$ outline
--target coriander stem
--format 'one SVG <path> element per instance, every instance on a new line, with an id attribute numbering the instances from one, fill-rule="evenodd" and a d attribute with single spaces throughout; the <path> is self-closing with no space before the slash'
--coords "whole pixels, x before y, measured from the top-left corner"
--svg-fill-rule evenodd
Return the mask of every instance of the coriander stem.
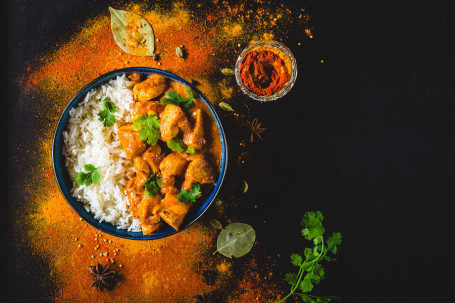
<path id="1" fill-rule="evenodd" d="M 297 275 L 299 277 L 297 282 L 292 288 L 291 286 L 291 290 L 284 298 L 277 302 L 275 303 L 280 303 L 285 302 L 285 300 L 291 296 L 295 291 L 299 285 L 304 272 L 302 265 L 306 263 L 304 262 L 300 267 L 299 271 Z"/>
<path id="2" fill-rule="evenodd" d="M 302 278 L 305 271 L 303 270 L 302 269 L 305 262 L 300 265 L 300 266 L 300 267 L 299 271 L 297 275 L 298 276 L 298 280 L 296 284 L 295 285 L 291 287 L 291 290 L 284 298 L 277 302 L 275 303 L 280 303 L 285 302 L 285 300 L 294 294 L 296 290 L 299 286 Z M 315 263 L 322 257 L 324 250 L 324 240 L 323 236 L 320 236 L 321 240 L 321 252 L 320 252 L 318 257 L 314 260 L 310 262 Z M 311 271 L 312 274 L 314 270 L 314 265 L 313 268 Z M 314 297 L 316 296 L 306 295 L 309 296 Z M 325 252 L 324 255 L 326 254 Z M 303 294 L 298 294 L 301 295 Z"/>

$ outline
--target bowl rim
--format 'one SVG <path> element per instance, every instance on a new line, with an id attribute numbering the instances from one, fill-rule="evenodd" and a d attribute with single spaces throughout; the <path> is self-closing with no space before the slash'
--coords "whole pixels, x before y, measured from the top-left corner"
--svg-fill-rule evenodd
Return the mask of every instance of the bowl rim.
<path id="1" fill-rule="evenodd" d="M 130 68 L 117 69 L 101 75 L 86 85 L 75 94 L 65 107 L 60 116 L 54 131 L 52 146 L 52 162 L 53 170 L 59 190 L 66 201 L 77 214 L 85 221 L 97 229 L 105 233 L 118 237 L 133 240 L 152 240 L 159 239 L 173 235 L 186 229 L 198 220 L 208 209 L 215 199 L 221 187 L 226 173 L 228 157 L 228 149 L 226 137 L 220 120 L 214 108 L 206 96 L 197 88 L 193 84 L 174 74 L 160 69 L 145 67 L 128 67 Z M 79 103 L 83 101 L 87 93 L 94 88 L 98 87 L 121 75 L 127 75 L 134 72 L 138 72 L 142 74 L 148 74 L 157 73 L 168 77 L 172 80 L 178 82 L 187 86 L 197 93 L 209 109 L 220 133 L 221 149 L 220 168 L 219 175 L 214 188 L 207 198 L 202 203 L 194 218 L 189 221 L 183 223 L 179 230 L 175 230 L 169 227 L 167 232 L 161 232 L 150 235 L 143 235 L 142 232 L 133 232 L 126 230 L 119 229 L 110 223 L 104 222 L 99 222 L 92 213 L 86 211 L 82 202 L 71 196 L 70 190 L 63 181 L 64 171 L 68 174 L 66 165 L 60 166 L 57 161 L 61 161 L 62 151 L 56 150 L 63 147 L 62 131 L 66 130 L 70 109 L 75 108 Z M 59 154 L 61 158 L 57 158 Z"/>
<path id="2" fill-rule="evenodd" d="M 298 72 L 297 65 L 297 61 L 291 51 L 287 46 L 280 42 L 275 40 L 267 39 L 259 40 L 251 43 L 246 47 L 242 51 L 236 60 L 234 72 L 236 81 L 238 85 L 243 93 L 251 98 L 256 101 L 264 102 L 268 102 L 275 101 L 283 97 L 291 90 L 295 83 L 297 78 Z M 240 66 L 241 62 L 246 55 L 254 48 L 262 45 L 278 49 L 286 55 L 290 59 L 291 65 L 291 69 L 290 78 L 288 82 L 284 88 L 273 95 L 269 96 L 265 96 L 257 95 L 251 92 L 243 83 L 240 77 Z"/>

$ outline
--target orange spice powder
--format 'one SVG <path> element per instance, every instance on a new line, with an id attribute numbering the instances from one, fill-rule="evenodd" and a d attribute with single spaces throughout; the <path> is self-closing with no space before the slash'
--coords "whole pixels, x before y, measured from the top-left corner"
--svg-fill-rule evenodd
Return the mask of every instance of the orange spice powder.
<path id="1" fill-rule="evenodd" d="M 169 10 L 161 9 L 158 3 L 153 10 L 134 4 L 119 8 L 137 13 L 149 21 L 154 30 L 156 41 L 156 52 L 160 58 L 157 62 L 150 57 L 139 57 L 125 53 L 116 45 L 111 31 L 109 13 L 88 20 L 81 27 L 81 31 L 67 41 L 57 44 L 53 52 L 44 55 L 25 69 L 22 81 L 25 89 L 40 95 L 32 102 L 40 102 L 40 116 L 44 118 L 35 150 L 29 152 L 38 155 L 33 174 L 45 177 L 29 184 L 27 190 L 33 196 L 27 212 L 16 211 L 17 223 L 22 222 L 25 213 L 29 226 L 26 237 L 32 253 L 45 258 L 57 289 L 53 300 L 57 302 L 194 302 L 195 295 L 232 285 L 233 263 L 221 255 L 213 256 L 217 233 L 206 224 L 198 222 L 186 230 L 171 237 L 154 241 L 135 241 L 117 238 L 103 233 L 82 221 L 66 202 L 60 193 L 53 175 L 51 156 L 52 135 L 61 111 L 74 94 L 89 82 L 100 75 L 112 70 L 133 66 L 143 66 L 164 69 L 174 73 L 189 81 L 193 80 L 201 91 L 214 103 L 228 97 L 234 106 L 237 88 L 229 85 L 228 81 L 219 82 L 219 68 L 232 66 L 241 48 L 252 40 L 268 35 L 278 35 L 277 23 L 291 16 L 285 7 L 271 10 L 264 5 L 256 11 L 249 9 L 244 1 L 234 5 L 221 1 L 218 9 L 209 10 L 197 18 L 184 2 L 178 2 Z M 274 290 L 258 282 L 256 258 L 252 253 L 244 257 L 250 260 L 239 283 L 242 291 L 229 296 L 229 302 L 265 302 Z M 113 290 L 101 292 L 94 288 L 90 289 L 87 266 L 99 263 L 110 266 L 120 277 Z M 201 273 L 206 269 L 216 269 L 219 278 L 214 286 L 204 284 Z M 184 60 L 175 56 L 175 48 L 184 45 L 187 55 Z M 239 119 L 239 114 L 235 112 L 232 119 Z"/>

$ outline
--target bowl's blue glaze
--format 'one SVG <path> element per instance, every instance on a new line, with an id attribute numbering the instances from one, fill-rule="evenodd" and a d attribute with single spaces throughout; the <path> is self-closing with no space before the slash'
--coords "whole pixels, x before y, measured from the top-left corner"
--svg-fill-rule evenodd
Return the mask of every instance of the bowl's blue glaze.
<path id="1" fill-rule="evenodd" d="M 119 237 L 136 240 L 147 240 L 163 238 L 172 235 L 188 227 L 201 217 L 213 201 L 220 188 L 223 181 L 227 165 L 227 147 L 225 135 L 220 121 L 215 111 L 206 97 L 195 87 L 190 83 L 175 75 L 161 70 L 143 67 L 132 67 L 113 71 L 103 75 L 94 80 L 82 89 L 68 104 L 59 119 L 53 140 L 52 155 L 53 165 L 54 171 L 58 185 L 62 193 L 66 200 L 70 205 L 83 219 L 96 228 L 106 233 Z M 173 80 L 188 86 L 199 95 L 206 104 L 210 110 L 218 127 L 222 147 L 219 176 L 210 195 L 201 204 L 199 201 L 197 205 L 190 210 L 181 226 L 180 230 L 178 231 L 167 225 L 151 235 L 143 235 L 142 232 L 130 232 L 118 229 L 109 223 L 105 222 L 101 223 L 93 217 L 93 215 L 85 210 L 82 203 L 72 197 L 70 191 L 72 184 L 65 163 L 65 158 L 62 153 L 64 145 L 62 132 L 66 130 L 70 109 L 76 107 L 84 98 L 89 91 L 99 86 L 120 75 L 133 73 L 135 72 L 145 75 L 156 73 L 166 76 Z"/>

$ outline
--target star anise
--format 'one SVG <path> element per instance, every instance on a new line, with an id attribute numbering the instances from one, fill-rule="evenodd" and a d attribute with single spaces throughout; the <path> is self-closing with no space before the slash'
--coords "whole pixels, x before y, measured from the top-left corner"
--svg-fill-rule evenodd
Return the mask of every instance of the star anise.
<path id="1" fill-rule="evenodd" d="M 202 295 L 198 295 L 194 297 L 196 299 L 196 303 L 214 303 L 216 302 L 214 297 L 209 294 L 207 294 L 203 293 Z"/>
<path id="2" fill-rule="evenodd" d="M 254 121 L 247 121 L 247 123 L 249 126 L 250 134 L 251 132 L 250 142 L 253 142 L 254 140 L 254 135 L 258 136 L 262 141 L 261 133 L 265 132 L 266 128 L 261 128 L 262 122 L 259 122 L 258 118 L 256 118 L 252 120 Z"/>
<path id="3" fill-rule="evenodd" d="M 213 286 L 215 283 L 215 272 L 210 270 L 209 270 L 202 272 L 203 278 L 203 282 L 210 286 Z"/>
<path id="4" fill-rule="evenodd" d="M 96 266 L 88 266 L 91 272 L 91 273 L 87 275 L 92 278 L 93 282 L 90 288 L 94 286 L 98 288 L 103 292 L 104 288 L 108 288 L 109 286 L 108 280 L 112 280 L 113 279 L 115 274 L 114 271 L 107 270 L 109 269 L 109 265 L 105 267 L 104 267 L 98 263 Z"/>

